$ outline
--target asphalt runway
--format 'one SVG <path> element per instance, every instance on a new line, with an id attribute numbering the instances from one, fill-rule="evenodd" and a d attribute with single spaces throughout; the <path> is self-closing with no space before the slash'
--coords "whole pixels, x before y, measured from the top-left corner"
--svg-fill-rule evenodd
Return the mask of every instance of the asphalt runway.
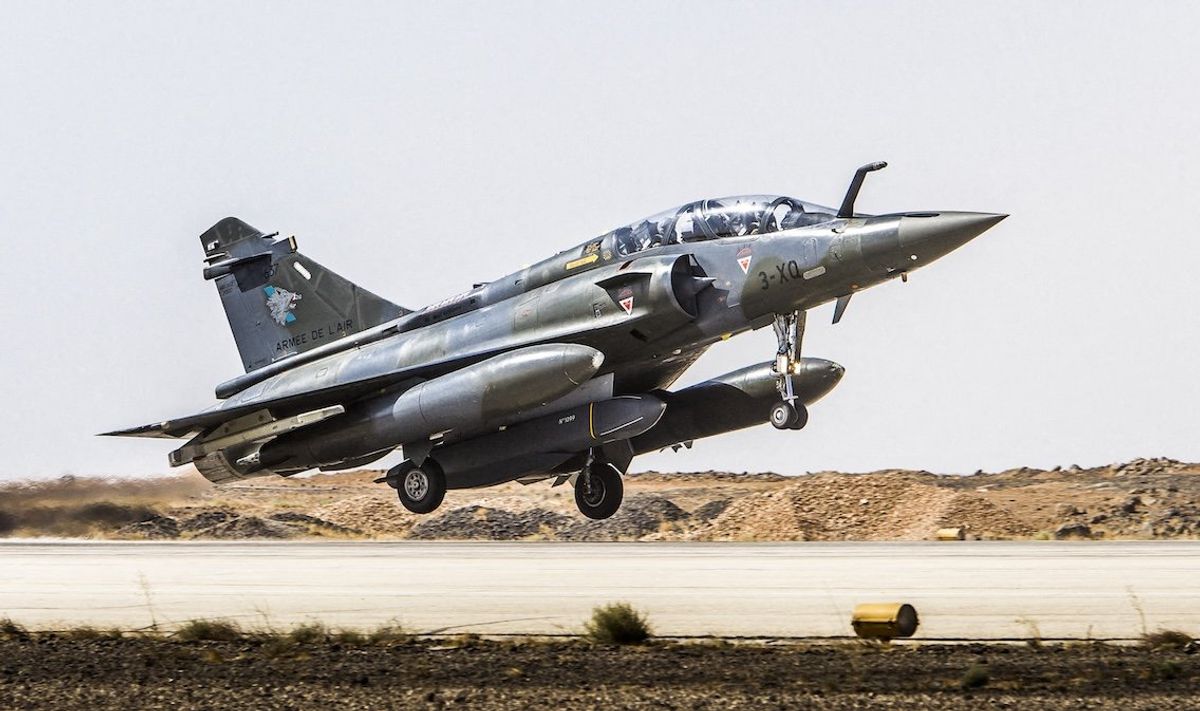
<path id="1" fill-rule="evenodd" d="M 918 638 L 1132 638 L 1158 627 L 1200 630 L 1200 541 L 1136 542 L 780 543 L 459 543 L 396 542 L 280 543 L 7 541 L 0 544 L 0 613 L 33 628 L 54 629 L 80 624 L 131 629 L 175 625 L 192 618 L 232 618 L 248 626 L 286 627 L 314 619 L 333 626 L 364 628 L 395 621 L 422 633 L 560 634 L 577 632 L 594 605 L 624 599 L 648 613 L 657 634 L 676 636 L 815 637 L 848 635 L 851 609 L 860 602 L 901 601 L 915 605 L 922 619 Z"/>

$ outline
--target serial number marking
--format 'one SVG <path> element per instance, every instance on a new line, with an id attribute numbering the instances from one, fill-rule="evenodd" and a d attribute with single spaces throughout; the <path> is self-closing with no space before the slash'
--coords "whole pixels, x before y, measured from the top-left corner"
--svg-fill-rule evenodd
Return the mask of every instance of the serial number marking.
<path id="1" fill-rule="evenodd" d="M 772 284 L 777 282 L 781 284 L 785 283 L 793 279 L 801 279 L 802 271 L 799 264 L 796 260 L 788 260 L 787 262 L 774 265 L 775 273 L 769 275 L 767 271 L 759 271 L 758 274 L 760 281 L 761 290 L 767 290 Z"/>

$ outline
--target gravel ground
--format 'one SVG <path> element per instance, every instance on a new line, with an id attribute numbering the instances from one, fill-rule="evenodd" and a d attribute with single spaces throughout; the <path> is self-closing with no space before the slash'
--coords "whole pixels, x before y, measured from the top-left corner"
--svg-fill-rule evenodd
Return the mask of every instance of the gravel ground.
<path id="1" fill-rule="evenodd" d="M 270 709 L 381 708 L 590 709 L 594 708 L 739 709 L 785 708 L 1074 709 L 1196 709 L 1200 691 L 1200 655 L 1091 644 L 1063 646 L 904 645 L 888 649 L 851 643 L 828 645 L 755 645 L 655 643 L 639 647 L 604 647 L 573 641 L 418 640 L 383 646 L 337 644 L 329 641 L 298 645 L 275 642 L 185 642 L 148 638 L 81 640 L 46 634 L 0 642 L 0 709 Z M 963 690 L 963 679 L 987 677 L 983 687 Z"/>
<path id="2" fill-rule="evenodd" d="M 63 477 L 59 480 L 0 484 L 0 535 L 136 539 L 337 538 L 608 541 L 615 540 L 930 540 L 940 528 L 962 528 L 971 539 L 1200 539 L 1200 465 L 1157 457 L 1093 468 L 1018 469 L 962 476 L 887 469 L 862 475 L 827 472 L 798 477 L 713 472 L 628 474 L 625 502 L 616 516 L 598 523 L 578 514 L 570 486 L 506 484 L 487 489 L 451 490 L 439 511 L 420 516 L 403 509 L 391 488 L 372 482 L 381 472 L 357 471 L 290 479 L 266 478 L 213 487 L 197 473 L 162 480 Z"/>

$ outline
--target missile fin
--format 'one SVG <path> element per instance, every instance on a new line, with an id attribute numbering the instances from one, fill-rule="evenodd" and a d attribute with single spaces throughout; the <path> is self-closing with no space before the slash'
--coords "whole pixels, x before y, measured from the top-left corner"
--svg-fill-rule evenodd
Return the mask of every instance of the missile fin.
<path id="1" fill-rule="evenodd" d="M 838 297 L 836 301 L 832 322 L 834 324 L 839 323 L 843 316 L 847 308 L 853 293 Z"/>

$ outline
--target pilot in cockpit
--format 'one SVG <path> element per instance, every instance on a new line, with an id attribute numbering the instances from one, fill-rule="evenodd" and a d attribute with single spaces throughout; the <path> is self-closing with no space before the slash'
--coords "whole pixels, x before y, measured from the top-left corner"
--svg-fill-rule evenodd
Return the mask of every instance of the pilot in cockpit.
<path id="1" fill-rule="evenodd" d="M 729 234 L 739 236 L 756 234 L 760 232 L 760 218 L 752 203 L 737 204 L 734 209 L 728 216 L 728 222 Z"/>
<path id="2" fill-rule="evenodd" d="M 638 241 L 634 233 L 634 230 L 628 227 L 622 227 L 614 231 L 614 242 L 618 254 L 625 255 L 631 254 L 638 251 Z"/>
<path id="3" fill-rule="evenodd" d="M 768 228 L 770 232 L 788 230 L 822 221 L 827 217 L 816 213 L 811 214 L 806 212 L 803 205 L 788 198 L 778 198 L 774 206 L 766 217 Z"/>

